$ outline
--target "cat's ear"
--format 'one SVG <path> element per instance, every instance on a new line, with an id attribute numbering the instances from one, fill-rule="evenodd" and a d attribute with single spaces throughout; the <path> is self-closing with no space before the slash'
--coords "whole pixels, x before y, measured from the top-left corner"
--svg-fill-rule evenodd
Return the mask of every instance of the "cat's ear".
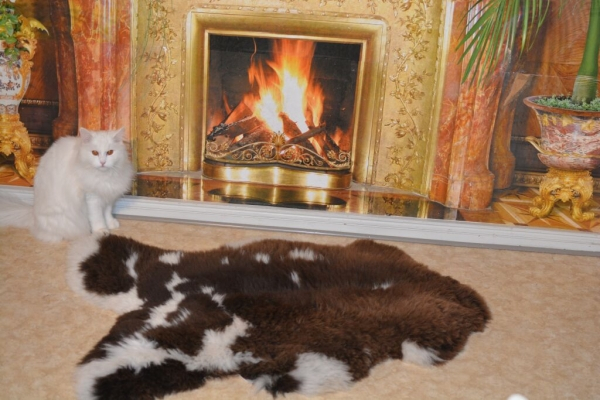
<path id="1" fill-rule="evenodd" d="M 92 139 L 92 132 L 83 127 L 80 127 L 80 136 L 82 140 L 83 143 L 90 143 Z"/>
<path id="2" fill-rule="evenodd" d="M 122 127 L 121 128 L 117 130 L 113 137 L 113 141 L 118 143 L 123 141 L 125 133 L 125 129 L 126 128 Z"/>

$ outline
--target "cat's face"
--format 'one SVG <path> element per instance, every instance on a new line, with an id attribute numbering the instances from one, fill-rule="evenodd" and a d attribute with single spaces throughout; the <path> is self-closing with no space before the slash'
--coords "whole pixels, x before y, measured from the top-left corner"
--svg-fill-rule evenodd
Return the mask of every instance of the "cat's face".
<path id="1" fill-rule="evenodd" d="M 90 165 L 99 170 L 108 170 L 114 167 L 122 158 L 127 156 L 123 142 L 124 129 L 114 130 L 102 130 L 96 131 L 80 128 L 81 147 L 79 156 L 80 160 Z"/>

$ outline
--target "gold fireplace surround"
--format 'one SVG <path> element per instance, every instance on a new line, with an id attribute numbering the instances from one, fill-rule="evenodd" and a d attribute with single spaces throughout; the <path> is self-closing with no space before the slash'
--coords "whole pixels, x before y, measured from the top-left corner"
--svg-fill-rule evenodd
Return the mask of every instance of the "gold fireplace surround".
<path id="1" fill-rule="evenodd" d="M 305 180 L 306 186 L 325 187 L 348 186 L 350 176 L 353 182 L 370 185 L 391 186 L 421 193 L 427 192 L 435 144 L 439 100 L 438 89 L 442 48 L 438 45 L 444 12 L 444 2 L 417 1 L 412 5 L 386 4 L 365 8 L 364 3 L 346 1 L 342 11 L 339 6 L 316 1 L 283 2 L 279 1 L 236 2 L 207 4 L 184 0 L 163 1 L 153 0 L 139 0 L 134 4 L 133 55 L 134 82 L 132 104 L 132 125 L 138 170 L 143 171 L 198 171 L 203 169 L 219 179 L 243 180 L 240 176 L 248 176 L 248 171 L 239 172 L 238 166 L 220 166 L 218 170 L 203 161 L 207 133 L 208 53 L 209 34 L 225 35 L 296 38 L 343 43 L 357 43 L 361 45 L 361 54 L 355 99 L 354 130 L 352 149 L 353 158 L 348 177 L 327 173 L 311 172 Z M 290 171 L 276 166 L 271 166 L 250 174 L 250 181 L 278 184 L 297 183 L 298 179 L 290 179 Z"/>
<path id="2" fill-rule="evenodd" d="M 313 24 L 336 23 L 352 20 L 366 21 L 384 27 L 381 38 L 386 43 L 383 59 L 375 57 L 371 62 L 379 62 L 379 66 L 365 65 L 371 72 L 363 74 L 363 80 L 371 81 L 361 94 L 360 113 L 368 117 L 360 122 L 367 125 L 368 136 L 356 136 L 354 145 L 358 152 L 352 167 L 352 179 L 368 190 L 381 188 L 414 192 L 452 208 L 481 209 L 489 206 L 494 188 L 494 174 L 510 174 L 510 163 L 500 164 L 490 173 L 490 151 L 503 75 L 499 72 L 487 85 L 472 87 L 461 82 L 462 68 L 457 49 L 465 24 L 464 16 L 470 0 L 423 0 L 401 1 L 373 0 L 255 0 L 251 1 L 133 0 L 70 0 L 77 66 L 80 125 L 96 129 L 125 126 L 131 135 L 134 162 L 140 172 L 165 171 L 192 172 L 201 168 L 204 137 L 202 104 L 192 104 L 189 99 L 203 100 L 203 72 L 190 75 L 191 63 L 203 68 L 201 60 L 190 58 L 189 49 L 192 41 L 201 37 L 195 30 L 204 30 L 202 21 L 192 24 L 193 18 L 215 14 L 247 15 L 247 25 L 255 18 L 265 20 L 272 17 L 298 27 L 303 35 L 311 35 Z M 508 146 L 498 146 L 493 154 L 497 159 L 510 158 Z M 248 26 L 236 26 L 236 30 L 249 31 Z"/>
<path id="3" fill-rule="evenodd" d="M 210 8 L 189 11 L 186 23 L 186 64 L 182 78 L 184 83 L 183 114 L 183 153 L 187 155 L 187 163 L 181 166 L 183 170 L 201 170 L 207 175 L 217 179 L 281 185 L 328 188 L 349 187 L 351 177 L 358 182 L 366 182 L 368 166 L 373 158 L 374 140 L 378 136 L 380 123 L 378 101 L 382 94 L 386 44 L 386 22 L 378 18 L 367 18 L 313 14 L 301 15 L 253 9 L 249 10 Z M 364 50 L 359 61 L 358 75 L 354 109 L 353 156 L 356 160 L 350 167 L 351 174 L 345 170 L 321 172 L 314 168 L 310 171 L 276 166 L 247 166 L 243 164 L 216 165 L 203 160 L 203 154 L 208 154 L 204 145 L 211 149 L 210 143 L 206 142 L 207 133 L 207 109 L 209 85 L 209 54 L 208 43 L 210 34 L 256 37 L 301 39 L 334 43 L 360 44 Z M 268 147 L 284 148 L 285 145 L 276 144 Z"/>

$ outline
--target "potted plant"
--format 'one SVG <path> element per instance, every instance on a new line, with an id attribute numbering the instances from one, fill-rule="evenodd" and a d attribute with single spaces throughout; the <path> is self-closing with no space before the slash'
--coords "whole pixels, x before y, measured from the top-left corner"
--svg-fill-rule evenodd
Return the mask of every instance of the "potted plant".
<path id="1" fill-rule="evenodd" d="M 525 104 L 535 111 L 541 130 L 541 138 L 530 136 L 526 138 L 539 152 L 538 157 L 550 169 L 540 185 L 540 196 L 536 198 L 530 211 L 534 216 L 543 217 L 550 213 L 556 201 L 571 201 L 572 218 L 581 221 L 593 219 L 594 213 L 582 211 L 589 205 L 593 190 L 593 182 L 590 171 L 600 166 L 600 100 L 597 96 L 598 72 L 598 57 L 600 49 L 600 0 L 591 0 L 588 28 L 582 61 L 571 94 L 564 95 L 532 96 L 524 99 Z M 498 61 L 507 58 L 515 46 L 520 47 L 520 51 L 526 51 L 546 18 L 550 5 L 549 0 L 476 0 L 469 9 L 466 32 L 460 45 L 464 46 L 461 60 L 467 60 L 463 80 L 470 80 L 472 84 L 488 77 L 497 66 Z M 563 0 L 561 7 L 567 6 Z"/>
<path id="2" fill-rule="evenodd" d="M 14 7 L 15 0 L 0 0 L 0 152 L 6 156 L 14 155 L 14 161 L 17 172 L 31 183 L 35 173 L 34 158 L 31 152 L 31 143 L 26 129 L 20 120 L 18 112 L 18 107 L 29 85 L 31 68 L 33 64 L 31 60 L 34 55 L 37 42 L 36 37 L 36 30 L 48 32 L 46 28 L 36 19 L 25 16 Z"/>

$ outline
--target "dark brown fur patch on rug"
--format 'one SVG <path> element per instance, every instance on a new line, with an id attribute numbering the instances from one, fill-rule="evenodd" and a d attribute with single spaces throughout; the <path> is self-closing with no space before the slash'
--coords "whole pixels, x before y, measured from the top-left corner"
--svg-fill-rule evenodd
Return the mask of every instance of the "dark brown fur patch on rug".
<path id="1" fill-rule="evenodd" d="M 116 310 L 121 314 L 108 334 L 84 357 L 77 370 L 77 393 L 81 399 L 150 399 L 201 387 L 207 379 L 237 374 L 275 395 L 294 392 L 310 395 L 346 389 L 369 374 L 372 367 L 388 359 L 399 359 L 424 365 L 439 364 L 452 359 L 463 349 L 471 333 L 482 331 L 490 317 L 489 309 L 481 296 L 468 286 L 430 270 L 397 248 L 368 240 L 358 240 L 346 246 L 334 246 L 278 240 L 264 240 L 235 248 L 226 246 L 204 252 L 188 252 L 165 250 L 122 237 L 111 235 L 74 244 L 70 253 L 69 283 L 74 290 L 98 306 Z"/>

